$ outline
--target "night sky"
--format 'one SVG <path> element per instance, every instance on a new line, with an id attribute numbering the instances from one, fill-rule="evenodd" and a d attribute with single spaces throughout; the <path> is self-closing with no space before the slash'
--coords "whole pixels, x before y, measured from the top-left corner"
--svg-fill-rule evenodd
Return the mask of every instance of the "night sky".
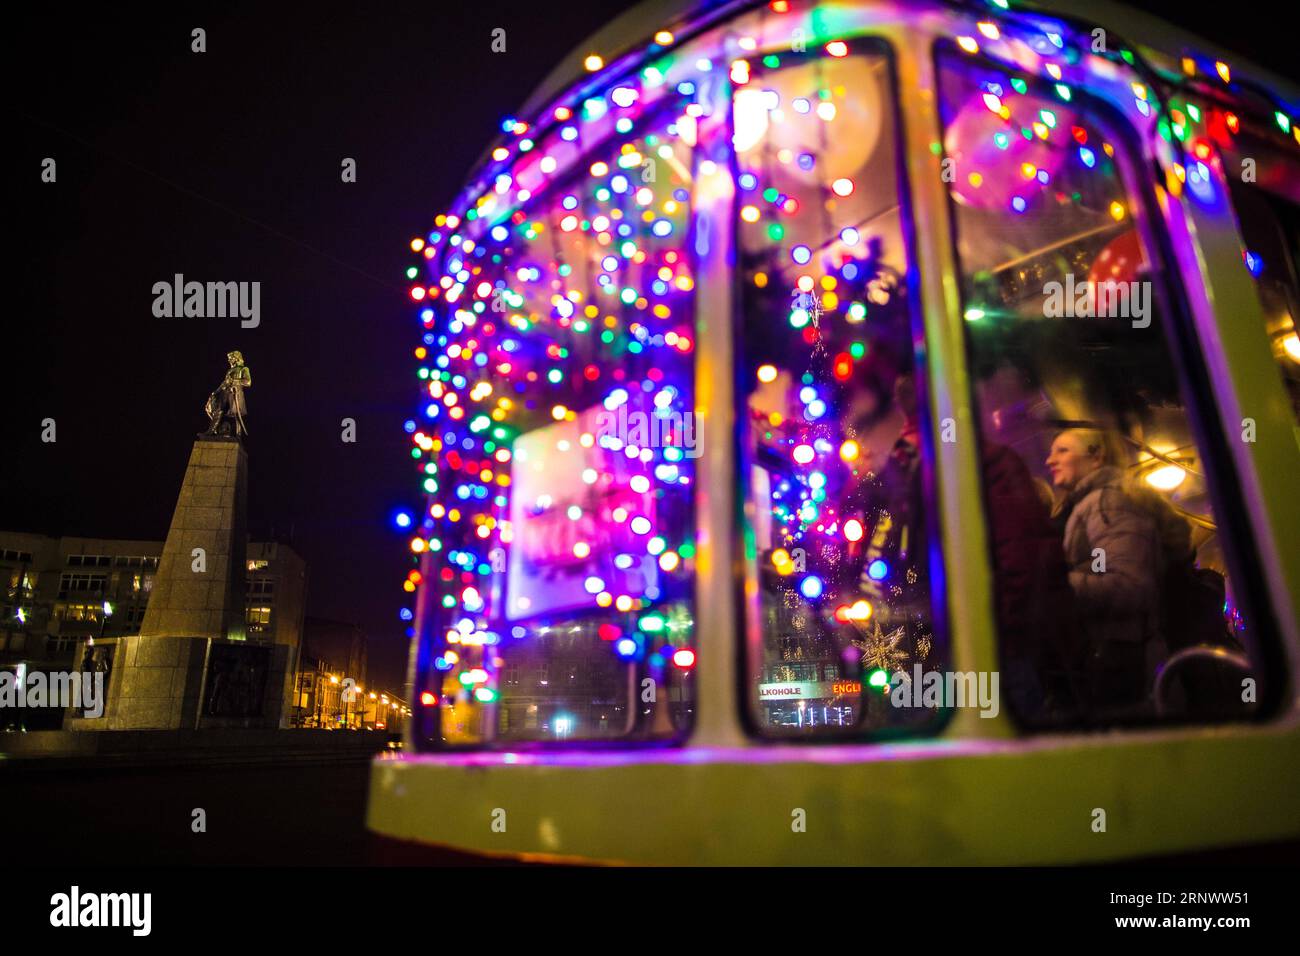
<path id="1" fill-rule="evenodd" d="M 202 404 L 224 375 L 226 351 L 240 349 L 249 366 L 250 533 L 290 542 L 310 562 L 309 614 L 358 622 L 370 635 L 371 681 L 399 687 L 405 659 L 401 581 L 410 562 L 388 519 L 397 506 L 414 503 L 417 484 L 402 423 L 417 407 L 412 350 L 418 325 L 404 287 L 409 238 L 429 231 L 499 127 L 559 60 L 629 3 L 571 0 L 555 3 L 476 3 L 187 5 L 142 17 L 125 7 L 72 18 L 60 6 L 8 15 L 9 48 L 26 58 L 25 73 L 8 83 L 10 127 L 18 142 L 6 150 L 18 213 L 10 226 L 9 280 L 21 291 L 5 315 L 0 458 L 0 528 L 53 534 L 163 539 L 195 433 L 206 426 Z M 236 318 L 154 318 L 152 286 L 177 273 L 189 280 L 261 282 L 261 325 L 245 330 Z M 1286 30 L 1270 30 L 1261 18 L 1193 15 L 1184 4 L 1141 4 L 1287 75 L 1297 71 Z M 57 160 L 57 184 L 39 182 L 41 160 Z M 190 30 L 207 29 L 207 53 L 192 54 Z M 343 157 L 357 160 L 357 183 L 339 181 Z M 507 53 L 491 53 L 491 30 L 507 29 Z M 43 418 L 57 420 L 57 443 L 40 442 Z M 356 444 L 340 441 L 344 417 L 357 420 Z"/>

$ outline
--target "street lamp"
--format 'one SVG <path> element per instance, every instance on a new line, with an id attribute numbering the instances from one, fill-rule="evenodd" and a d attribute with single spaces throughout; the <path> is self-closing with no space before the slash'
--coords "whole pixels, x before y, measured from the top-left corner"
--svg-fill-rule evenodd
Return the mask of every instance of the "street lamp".
<path id="1" fill-rule="evenodd" d="M 113 614 L 114 608 L 108 600 L 104 600 L 102 608 L 101 626 L 99 630 L 99 639 L 103 639 L 108 619 Z M 96 640 L 92 636 L 87 643 L 91 646 L 94 646 Z"/>

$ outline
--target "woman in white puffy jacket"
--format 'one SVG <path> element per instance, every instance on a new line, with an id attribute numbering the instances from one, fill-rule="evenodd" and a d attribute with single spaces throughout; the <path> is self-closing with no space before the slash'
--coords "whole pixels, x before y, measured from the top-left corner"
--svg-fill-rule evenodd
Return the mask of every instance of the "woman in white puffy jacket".
<path id="1" fill-rule="evenodd" d="M 1063 545 L 1084 653 L 1083 670 L 1085 694 L 1093 716 L 1137 716 L 1146 710 L 1155 667 L 1167 654 L 1161 630 L 1161 592 L 1170 553 L 1190 553 L 1190 527 L 1160 497 L 1143 489 L 1132 488 L 1126 480 L 1118 438 L 1101 431 L 1071 428 L 1056 436 L 1046 462 L 1054 486 L 1062 496 L 1056 511 L 1065 518 Z"/>

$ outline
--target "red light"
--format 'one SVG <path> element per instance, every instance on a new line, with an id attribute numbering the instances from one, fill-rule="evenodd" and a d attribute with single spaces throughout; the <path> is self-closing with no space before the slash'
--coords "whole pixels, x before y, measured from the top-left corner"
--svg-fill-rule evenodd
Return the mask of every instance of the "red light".
<path id="1" fill-rule="evenodd" d="M 427 707 L 436 706 L 438 699 L 434 692 L 426 691 L 421 694 L 420 699 L 421 704 Z"/>
<path id="2" fill-rule="evenodd" d="M 845 381 L 849 379 L 852 373 L 853 367 L 853 363 L 851 355 L 845 352 L 841 352 L 835 358 L 833 368 L 833 373 L 835 378 L 840 381 Z"/>
<path id="3" fill-rule="evenodd" d="M 618 638 L 622 635 L 622 629 L 616 625 L 605 623 L 598 628 L 598 635 L 601 640 L 606 641 L 612 641 Z"/>
<path id="4" fill-rule="evenodd" d="M 675 652 L 673 656 L 673 662 L 676 667 L 683 669 L 687 669 L 691 668 L 695 665 L 696 657 L 695 652 L 688 648 L 683 648 Z"/>
<path id="5" fill-rule="evenodd" d="M 1235 134 L 1239 131 L 1239 120 L 1235 113 L 1228 112 L 1225 117 L 1226 123 L 1230 131 Z"/>

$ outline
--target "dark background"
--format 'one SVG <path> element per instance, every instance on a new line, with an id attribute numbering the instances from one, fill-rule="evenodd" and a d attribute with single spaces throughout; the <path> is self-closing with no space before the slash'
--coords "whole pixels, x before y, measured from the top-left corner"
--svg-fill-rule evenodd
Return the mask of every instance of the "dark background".
<path id="1" fill-rule="evenodd" d="M 402 422 L 416 411 L 415 310 L 405 294 L 410 237 L 427 234 L 499 127 L 559 60 L 630 3 L 590 1 L 434 3 L 176 5 L 151 14 L 129 7 L 97 8 L 92 16 L 51 4 L 6 11 L 10 148 L 9 278 L 0 367 L 0 529 L 95 537 L 162 539 L 166 533 L 193 434 L 207 424 L 201 406 L 224 372 L 226 351 L 240 348 L 249 366 L 250 532 L 290 542 L 310 562 L 309 613 L 359 622 L 371 636 L 371 681 L 398 688 L 405 660 L 402 580 L 411 561 L 389 519 L 396 507 L 415 504 L 417 483 Z M 1244 4 L 1234 10 L 1161 2 L 1139 5 L 1285 75 L 1297 74 L 1293 38 L 1270 5 Z M 261 326 L 242 330 L 237 319 L 154 318 L 152 285 L 177 273 L 198 281 L 261 281 Z M 39 182 L 40 162 L 47 155 L 58 161 L 56 186 Z M 207 53 L 190 53 L 190 30 L 207 29 Z M 58 442 L 40 442 L 40 420 L 57 420 Z M 339 181 L 343 157 L 357 160 L 357 183 Z M 507 29 L 507 53 L 490 52 L 491 30 Z M 356 444 L 339 439 L 345 416 L 357 421 Z"/>

